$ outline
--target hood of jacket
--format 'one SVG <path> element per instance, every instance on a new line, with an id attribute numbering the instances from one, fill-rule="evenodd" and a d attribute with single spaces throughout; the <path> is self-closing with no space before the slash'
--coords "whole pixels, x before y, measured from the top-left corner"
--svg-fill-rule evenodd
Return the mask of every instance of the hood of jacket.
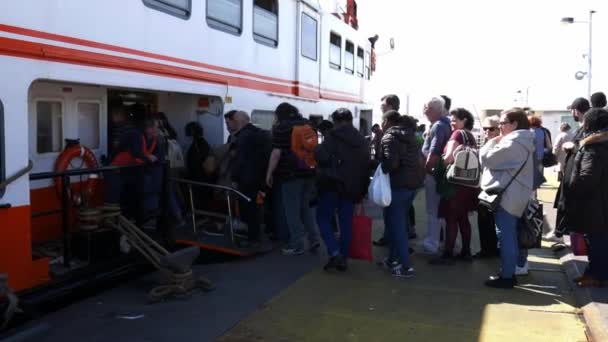
<path id="1" fill-rule="evenodd" d="M 330 135 L 337 139 L 354 148 L 365 146 L 367 146 L 368 142 L 359 132 L 354 126 L 350 125 L 345 125 L 347 126 L 338 127 L 334 129 L 330 132 Z"/>
<path id="2" fill-rule="evenodd" d="M 608 132 L 597 132 L 599 133 L 594 133 L 586 137 L 580 141 L 580 147 L 588 146 L 591 145 L 604 143 L 608 142 Z"/>
<path id="3" fill-rule="evenodd" d="M 535 144 L 534 146 L 535 133 L 530 130 L 516 130 L 503 137 L 501 143 L 511 141 L 518 144 L 527 150 L 528 152 L 533 153 L 535 152 Z"/>

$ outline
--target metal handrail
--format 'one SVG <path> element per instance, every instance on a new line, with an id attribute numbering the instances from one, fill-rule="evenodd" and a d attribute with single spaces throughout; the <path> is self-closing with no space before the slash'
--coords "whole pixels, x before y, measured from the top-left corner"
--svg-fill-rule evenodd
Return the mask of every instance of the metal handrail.
<path id="1" fill-rule="evenodd" d="M 202 182 L 199 182 L 181 178 L 171 177 L 171 180 L 179 183 L 188 184 L 201 187 L 206 187 L 215 189 L 222 190 L 234 193 L 248 202 L 252 202 L 252 199 L 236 189 L 226 186 Z"/>
<path id="2" fill-rule="evenodd" d="M 152 164 L 133 164 L 121 166 L 109 166 L 94 168 L 87 168 L 66 170 L 57 172 L 49 172 L 35 173 L 30 175 L 30 180 L 37 180 L 53 178 L 59 177 L 70 176 L 78 176 L 83 175 L 96 174 L 113 171 L 133 168 L 145 166 L 161 165 L 165 163 L 156 163 Z"/>
<path id="3" fill-rule="evenodd" d="M 194 201 L 192 188 L 193 186 L 202 187 L 225 191 L 228 211 L 229 229 L 229 237 L 232 243 L 235 243 L 235 236 L 232 215 L 231 201 L 232 203 L 231 195 L 233 193 L 250 203 L 252 199 L 241 192 L 233 188 L 225 186 L 207 183 L 172 177 L 171 180 L 188 186 L 189 199 L 190 203 L 192 225 L 194 233 L 197 233 L 196 214 L 196 210 L 194 206 Z"/>
<path id="4" fill-rule="evenodd" d="M 0 183 L 0 190 L 4 189 L 9 185 L 23 176 L 32 170 L 33 166 L 33 162 L 29 159 L 28 164 L 28 165 L 20 170 L 16 173 L 10 177 L 6 178 L 3 182 Z"/>

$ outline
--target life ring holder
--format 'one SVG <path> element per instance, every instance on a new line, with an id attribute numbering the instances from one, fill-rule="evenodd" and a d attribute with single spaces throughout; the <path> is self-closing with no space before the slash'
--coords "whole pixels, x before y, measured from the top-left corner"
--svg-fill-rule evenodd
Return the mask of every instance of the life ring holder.
<path id="1" fill-rule="evenodd" d="M 94 154 L 89 148 L 80 145 L 79 139 L 66 139 L 66 147 L 59 155 L 55 163 L 55 172 L 62 172 L 68 170 L 73 160 L 79 158 L 83 160 L 83 165 L 87 168 L 98 168 L 99 165 Z M 73 193 L 71 187 L 68 187 L 68 195 L 75 205 L 81 205 L 83 200 L 81 193 L 87 199 L 91 198 L 96 191 L 99 184 L 99 178 L 97 174 L 90 174 L 80 190 L 79 193 Z M 62 193 L 62 177 L 57 177 L 55 180 L 55 186 L 57 194 L 61 199 Z"/>

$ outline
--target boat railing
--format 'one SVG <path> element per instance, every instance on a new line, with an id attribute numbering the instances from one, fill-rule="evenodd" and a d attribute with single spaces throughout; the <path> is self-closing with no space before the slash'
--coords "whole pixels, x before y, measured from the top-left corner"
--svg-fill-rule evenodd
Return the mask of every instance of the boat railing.
<path id="1" fill-rule="evenodd" d="M 137 164 L 122 166 L 108 166 L 93 168 L 87 168 L 73 169 L 56 172 L 46 172 L 30 174 L 29 179 L 31 181 L 51 179 L 61 179 L 61 205 L 60 209 L 51 210 L 39 212 L 32 212 L 32 218 L 54 215 L 61 213 L 62 217 L 62 230 L 63 262 L 64 266 L 69 268 L 71 264 L 71 242 L 70 244 L 71 225 L 70 212 L 74 204 L 70 195 L 69 187 L 71 186 L 70 177 L 75 176 L 98 175 L 110 172 L 118 172 L 129 169 L 141 173 L 142 176 L 146 168 L 151 167 L 163 167 L 163 183 L 160 207 L 160 219 L 157 223 L 157 227 L 162 230 L 168 221 L 167 211 L 168 205 L 167 201 L 169 192 L 168 162 L 145 164 Z M 143 225 L 145 218 L 145 210 L 143 206 L 143 201 L 138 201 L 139 205 L 136 215 L 136 224 L 139 226 Z M 143 182 L 143 176 L 137 178 Z"/>
<path id="2" fill-rule="evenodd" d="M 226 198 L 228 217 L 229 239 L 233 244 L 235 241 L 235 230 L 233 217 L 232 202 L 235 198 L 244 200 L 247 202 L 254 200 L 236 189 L 231 187 L 216 184 L 201 182 L 180 178 L 171 178 L 171 181 L 187 186 L 192 228 L 194 233 L 197 233 L 197 222 L 196 217 L 197 213 L 209 216 L 215 216 L 220 217 L 221 215 L 201 210 L 197 210 L 194 204 L 193 188 L 205 188 L 223 192 Z M 207 234 L 214 235 L 213 233 L 209 233 Z"/>

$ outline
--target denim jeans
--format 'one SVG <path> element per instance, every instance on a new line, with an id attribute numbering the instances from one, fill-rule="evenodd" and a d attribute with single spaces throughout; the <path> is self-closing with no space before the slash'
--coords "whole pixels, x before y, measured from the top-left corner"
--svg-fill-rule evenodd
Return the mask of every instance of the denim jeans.
<path id="1" fill-rule="evenodd" d="M 501 266 L 501 277 L 509 279 L 513 278 L 520 254 L 518 245 L 517 234 L 517 224 L 518 218 L 504 210 L 501 206 L 495 214 L 495 221 L 500 244 Z"/>
<path id="2" fill-rule="evenodd" d="M 339 254 L 348 258 L 350 245 L 352 237 L 352 228 L 354 205 L 353 200 L 342 199 L 336 192 L 320 192 L 317 208 L 317 222 L 322 236 L 328 251 L 328 255 L 335 256 Z M 338 217 L 338 224 L 340 231 L 340 239 L 339 246 L 334 233 L 332 223 L 332 219 L 337 211 Z"/>
<path id="3" fill-rule="evenodd" d="M 425 196 L 426 202 L 427 224 L 427 234 L 424 240 L 423 245 L 426 250 L 433 253 L 437 252 L 439 248 L 441 227 L 438 213 L 439 209 L 440 197 L 436 190 L 436 182 L 433 175 L 427 175 L 425 181 Z"/>
<path id="4" fill-rule="evenodd" d="M 288 241 L 289 237 L 289 230 L 287 225 L 287 221 L 285 217 L 285 213 L 283 201 L 282 188 L 282 182 L 275 182 L 272 189 L 271 203 L 270 210 L 272 211 L 272 215 L 274 227 L 277 239 L 281 241 Z"/>
<path id="5" fill-rule="evenodd" d="M 411 190 L 404 188 L 396 188 L 391 190 L 392 200 L 390 205 L 384 209 L 384 216 L 385 228 L 388 232 L 389 236 L 389 257 L 391 261 L 396 261 L 405 268 L 411 267 L 409 256 L 409 243 L 408 238 L 409 222 L 407 213 L 416 195 L 416 190 Z"/>
<path id="6" fill-rule="evenodd" d="M 304 247 L 302 240 L 305 228 L 308 233 L 308 239 L 311 244 L 319 241 L 319 233 L 315 225 L 313 209 L 309 206 L 314 192 L 315 183 L 313 178 L 297 178 L 285 181 L 282 185 L 282 202 L 286 220 L 290 235 L 289 240 L 288 247 L 298 249 Z"/>

